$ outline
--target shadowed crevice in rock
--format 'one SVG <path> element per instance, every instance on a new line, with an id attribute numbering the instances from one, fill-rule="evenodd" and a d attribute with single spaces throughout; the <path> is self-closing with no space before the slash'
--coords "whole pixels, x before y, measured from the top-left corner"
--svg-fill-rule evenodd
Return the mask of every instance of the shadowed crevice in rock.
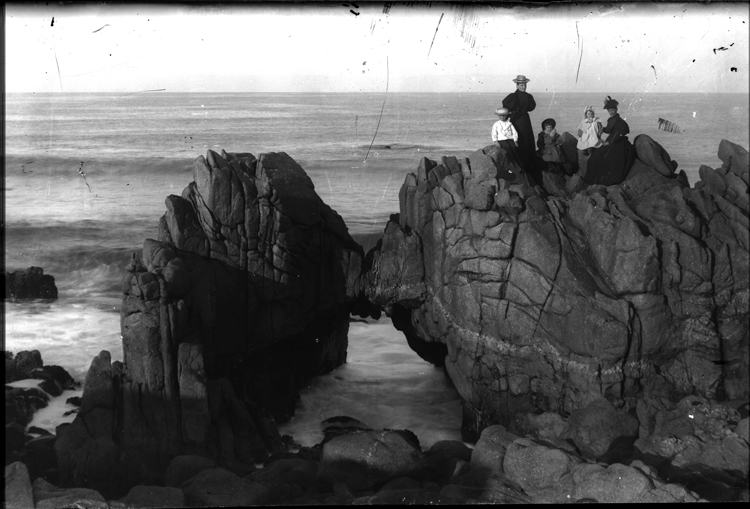
<path id="1" fill-rule="evenodd" d="M 395 304 L 391 307 L 389 315 L 396 329 L 404 333 L 408 344 L 412 350 L 420 356 L 424 360 L 433 364 L 437 367 L 444 367 L 447 348 L 443 343 L 423 341 L 415 331 L 411 323 L 411 314 L 408 309 L 398 304 Z"/>

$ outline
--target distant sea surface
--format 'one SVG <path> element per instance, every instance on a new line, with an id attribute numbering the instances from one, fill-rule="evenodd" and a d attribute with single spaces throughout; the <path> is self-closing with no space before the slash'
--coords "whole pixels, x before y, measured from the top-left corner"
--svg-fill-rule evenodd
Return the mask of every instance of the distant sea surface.
<path id="1" fill-rule="evenodd" d="M 81 381 L 93 357 L 107 349 L 115 360 L 122 360 L 119 314 L 123 271 L 133 251 L 140 249 L 145 238 L 155 238 L 167 195 L 180 193 L 192 180 L 192 162 L 208 150 L 251 153 L 286 152 L 308 172 L 319 195 L 343 217 L 352 235 L 368 250 L 379 239 L 390 214 L 398 212 L 398 191 L 407 173 L 416 171 L 421 156 L 437 160 L 444 155 L 464 156 L 489 144 L 494 112 L 510 89 L 497 94 L 183 94 L 159 92 L 126 94 L 7 94 L 5 125 L 5 270 L 39 266 L 55 277 L 60 296 L 56 302 L 5 303 L 5 349 L 12 351 L 39 349 L 45 363 L 61 365 Z M 409 427 L 429 443 L 441 438 L 459 438 L 460 410 L 457 397 L 441 372 L 414 355 L 386 318 L 374 324 L 352 324 L 348 365 L 314 382 L 304 393 L 298 415 L 284 428 L 307 446 L 322 438 L 316 422 L 332 415 L 347 414 L 376 427 Z M 721 166 L 716 152 L 722 138 L 749 147 L 747 94 L 612 94 L 631 129 L 630 139 L 644 132 L 660 143 L 695 183 L 700 165 Z M 558 132 L 575 132 L 586 105 L 592 105 L 604 121 L 603 94 L 540 94 L 531 89 L 538 107 L 530 114 L 536 134 L 544 118 L 555 118 Z M 658 130 L 659 117 L 680 126 L 681 134 Z"/>

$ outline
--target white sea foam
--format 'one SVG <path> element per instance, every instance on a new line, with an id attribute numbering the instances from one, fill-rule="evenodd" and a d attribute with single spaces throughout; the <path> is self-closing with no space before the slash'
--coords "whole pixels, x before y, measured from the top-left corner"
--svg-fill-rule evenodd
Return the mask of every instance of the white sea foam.
<path id="1" fill-rule="evenodd" d="M 408 346 L 402 333 L 395 329 L 385 316 L 375 323 L 367 324 L 355 322 L 350 327 L 347 363 L 328 374 L 314 379 L 301 393 L 301 404 L 290 422 L 280 427 L 280 433 L 292 435 L 296 442 L 304 446 L 311 446 L 323 440 L 321 422 L 330 417 L 345 415 L 360 420 L 373 429 L 409 429 L 417 435 L 423 448 L 427 448 L 439 440 L 461 440 L 461 410 L 457 393 L 445 375 L 443 368 L 437 368 L 417 356 Z"/>
<path id="2" fill-rule="evenodd" d="M 113 361 L 122 359 L 122 344 L 120 336 L 120 321 L 119 308 L 102 309 L 92 306 L 73 302 L 64 298 L 51 303 L 40 301 L 17 303 L 6 302 L 5 307 L 5 349 L 15 353 L 25 350 L 40 350 L 44 365 L 58 365 L 64 367 L 75 380 L 83 381 L 93 358 L 103 350 L 109 350 Z"/>
<path id="3" fill-rule="evenodd" d="M 83 390 L 65 390 L 60 396 L 51 398 L 47 407 L 41 409 L 35 413 L 27 428 L 36 427 L 46 430 L 54 434 L 57 426 L 64 423 L 72 422 L 76 416 L 78 407 L 66 402 L 70 397 L 82 397 Z"/>
<path id="4" fill-rule="evenodd" d="M 73 421 L 78 407 L 66 402 L 69 398 L 82 396 L 83 390 L 64 390 L 61 395 L 55 397 L 48 393 L 40 386 L 41 380 L 37 379 L 24 379 L 4 384 L 7 386 L 26 389 L 35 388 L 45 393 L 49 397 L 48 405 L 34 413 L 32 420 L 27 426 L 26 430 L 32 427 L 37 427 L 48 431 L 54 435 L 55 429 L 60 424 Z"/>

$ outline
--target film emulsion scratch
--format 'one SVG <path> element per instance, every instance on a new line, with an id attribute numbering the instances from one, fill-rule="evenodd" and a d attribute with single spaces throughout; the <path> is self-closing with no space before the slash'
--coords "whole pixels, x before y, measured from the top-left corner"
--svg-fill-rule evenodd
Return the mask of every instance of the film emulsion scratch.
<path id="1" fill-rule="evenodd" d="M 427 57 L 429 58 L 435 39 L 437 35 L 440 24 L 442 21 L 444 14 L 445 13 L 441 13 L 440 17 L 437 24 L 428 52 Z"/>
<path id="2" fill-rule="evenodd" d="M 83 170 L 84 163 L 82 160 L 79 167 L 77 171 L 82 177 L 87 186 L 90 193 L 92 192 L 89 184 L 86 178 L 86 174 Z"/>
<path id="3" fill-rule="evenodd" d="M 345 3 L 341 5 L 345 7 L 353 7 L 354 9 L 351 9 L 348 11 L 355 16 L 359 16 L 360 14 L 360 12 L 353 10 L 356 9 L 359 9 L 359 6 L 357 4 L 353 3 L 349 4 Z"/>
<path id="4" fill-rule="evenodd" d="M 59 63 L 57 54 L 55 41 L 54 36 L 54 32 L 52 35 L 53 48 L 53 52 L 55 60 L 58 77 L 61 91 L 64 91 L 63 87 L 62 80 Z M 50 26 L 54 28 L 54 18 L 53 16 L 52 21 Z"/>
<path id="5" fill-rule="evenodd" d="M 471 52 L 475 52 L 475 45 L 477 41 L 477 32 L 479 28 L 481 15 L 479 10 L 483 10 L 481 6 L 463 4 L 453 5 L 453 25 L 459 29 L 460 35 L 469 46 Z"/>
<path id="6" fill-rule="evenodd" d="M 163 88 L 161 89 L 154 89 L 144 90 L 133 92 L 128 94 L 124 94 L 124 96 L 132 95 L 142 93 L 158 92 L 165 91 L 167 90 Z"/>
<path id="7" fill-rule="evenodd" d="M 583 41 L 579 34 L 578 25 L 578 21 L 576 21 L 576 31 L 578 42 L 578 49 L 579 55 L 578 64 L 576 72 L 576 78 L 575 82 L 578 83 L 579 76 L 582 59 L 583 53 Z"/>
<path id="8" fill-rule="evenodd" d="M 386 103 L 390 78 L 388 57 L 386 57 L 386 88 L 382 106 L 377 125 L 370 146 L 369 146 L 363 162 L 366 162 L 375 140 L 379 129 Z"/>

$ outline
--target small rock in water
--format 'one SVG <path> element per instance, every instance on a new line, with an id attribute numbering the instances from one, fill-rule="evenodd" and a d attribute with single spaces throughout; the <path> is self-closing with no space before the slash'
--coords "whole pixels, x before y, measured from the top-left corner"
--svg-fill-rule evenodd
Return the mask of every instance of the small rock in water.
<path id="1" fill-rule="evenodd" d="M 81 397 L 75 396 L 76 397 L 71 397 L 67 399 L 66 398 L 66 403 L 75 406 L 81 406 Z"/>
<path id="2" fill-rule="evenodd" d="M 50 435 L 51 437 L 52 433 L 51 433 L 47 430 L 40 428 L 36 426 L 31 426 L 27 431 L 27 433 L 32 434 L 36 434 L 44 436 Z"/>
<path id="3" fill-rule="evenodd" d="M 368 431 L 372 429 L 362 422 L 354 418 L 347 416 L 336 416 L 334 417 L 328 418 L 321 422 L 322 430 L 324 434 L 324 439 L 321 444 L 328 442 L 334 437 L 360 431 Z"/>
<path id="4" fill-rule="evenodd" d="M 5 273 L 5 299 L 12 301 L 27 299 L 57 299 L 58 295 L 58 291 L 54 281 L 54 277 L 50 275 L 45 275 L 42 268 L 32 266 L 25 270 Z"/>

